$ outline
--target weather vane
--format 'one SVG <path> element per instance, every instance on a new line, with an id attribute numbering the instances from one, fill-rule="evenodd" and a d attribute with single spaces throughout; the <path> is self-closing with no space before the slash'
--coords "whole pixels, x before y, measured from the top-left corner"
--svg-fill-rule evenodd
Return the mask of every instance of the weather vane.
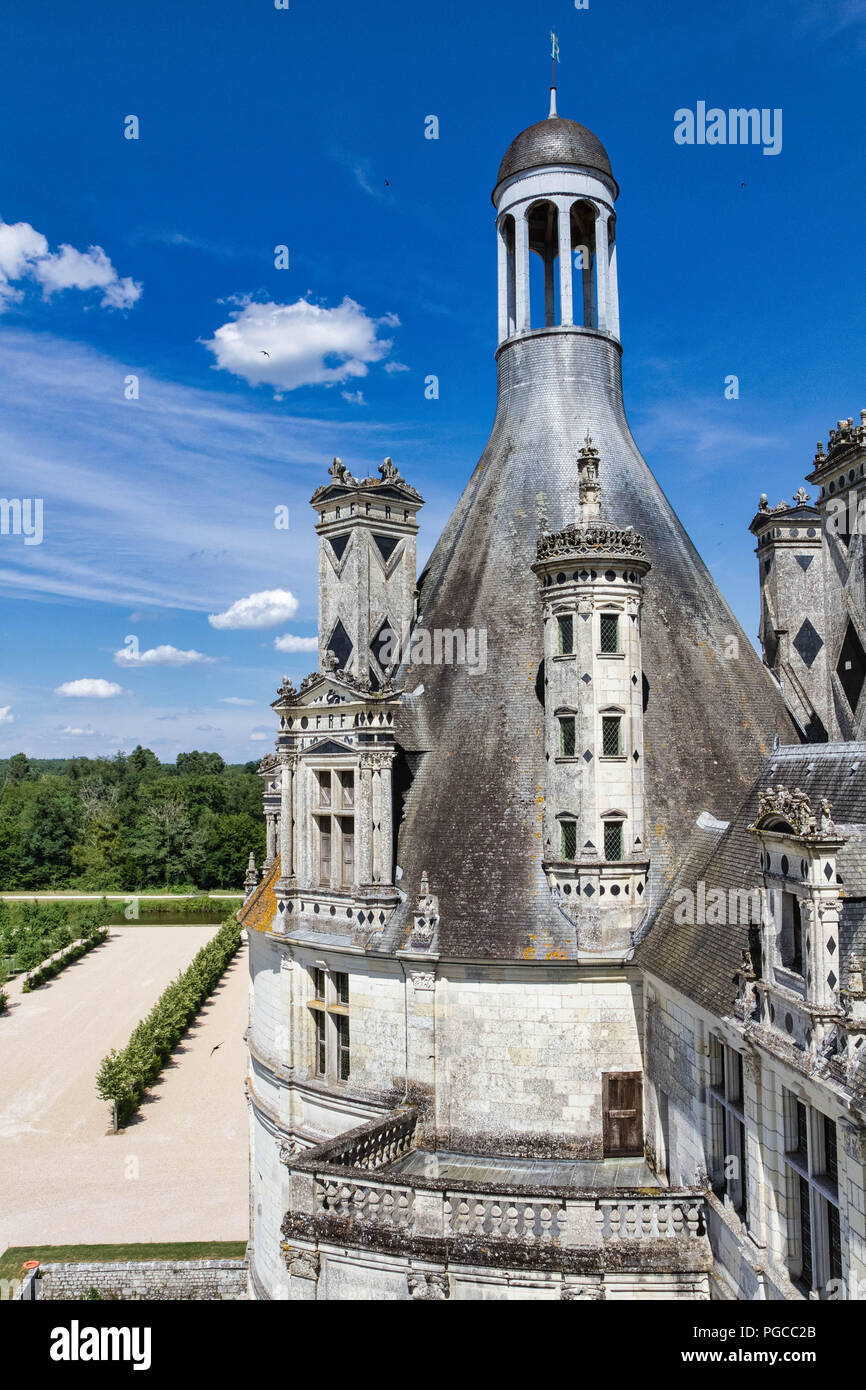
<path id="1" fill-rule="evenodd" d="M 559 40 L 554 31 L 550 31 L 551 45 L 552 71 L 552 86 L 556 87 L 555 66 L 560 57 Z"/>

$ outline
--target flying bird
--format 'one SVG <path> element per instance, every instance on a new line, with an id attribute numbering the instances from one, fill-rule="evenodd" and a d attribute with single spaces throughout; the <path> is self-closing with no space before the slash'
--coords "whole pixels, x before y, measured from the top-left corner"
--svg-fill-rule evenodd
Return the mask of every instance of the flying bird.
<path id="1" fill-rule="evenodd" d="M 209 1055 L 213 1056 L 213 1054 L 218 1048 L 222 1046 L 222 1043 L 216 1045 L 211 1049 L 211 1053 Z"/>
<path id="2" fill-rule="evenodd" d="M 390 181 L 386 179 L 385 180 L 385 185 L 386 187 L 390 187 Z"/>
<path id="3" fill-rule="evenodd" d="M 261 354 L 267 356 L 265 357 L 270 357 L 270 353 L 265 350 L 260 350 Z"/>

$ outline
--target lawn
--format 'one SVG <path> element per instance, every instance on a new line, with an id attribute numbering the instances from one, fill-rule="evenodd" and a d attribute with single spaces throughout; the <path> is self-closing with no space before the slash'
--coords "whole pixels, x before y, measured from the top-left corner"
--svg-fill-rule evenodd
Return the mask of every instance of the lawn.
<path id="1" fill-rule="evenodd" d="M 243 1258 L 246 1250 L 246 1242 L 189 1242 L 160 1244 L 33 1246 L 7 1248 L 0 1257 L 0 1296 L 6 1286 L 1 1282 L 22 1278 L 25 1272 L 22 1267 L 26 1261 L 37 1260 L 41 1263 L 122 1261 L 148 1261 L 153 1260 L 176 1261 Z"/>

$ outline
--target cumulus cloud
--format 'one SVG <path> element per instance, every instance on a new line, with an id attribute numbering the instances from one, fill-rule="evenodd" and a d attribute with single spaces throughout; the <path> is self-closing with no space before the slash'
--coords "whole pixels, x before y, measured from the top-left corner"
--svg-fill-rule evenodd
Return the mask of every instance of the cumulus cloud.
<path id="1" fill-rule="evenodd" d="M 204 345 L 216 357 L 216 366 L 246 380 L 251 385 L 267 384 L 277 393 L 315 384 L 330 385 L 367 376 L 369 365 L 381 361 L 391 349 L 392 340 L 377 337 L 380 325 L 395 326 L 400 322 L 392 313 L 380 319 L 371 318 L 359 304 L 345 296 L 341 304 L 330 309 L 302 299 L 293 304 L 257 303 L 246 300 Z"/>
<path id="2" fill-rule="evenodd" d="M 124 693 L 121 685 L 101 678 L 82 678 L 77 680 L 67 681 L 56 687 L 54 693 L 59 696 L 77 698 L 87 698 L 108 699 Z"/>
<path id="3" fill-rule="evenodd" d="M 14 716 L 11 712 L 11 706 L 6 706 L 4 707 L 0 707 L 0 724 L 14 722 Z"/>
<path id="4" fill-rule="evenodd" d="M 344 399 L 351 404 L 366 405 L 366 401 L 362 391 L 359 389 L 355 391 L 342 391 L 341 394 Z"/>
<path id="5" fill-rule="evenodd" d="M 318 650 L 318 637 L 302 637 L 287 633 L 274 639 L 274 648 L 281 652 L 288 653 L 311 652 Z"/>
<path id="6" fill-rule="evenodd" d="M 143 288 L 129 277 L 120 277 L 103 248 L 93 245 L 84 253 L 67 244 L 61 244 L 59 251 L 51 252 L 46 238 L 28 223 L 7 224 L 0 220 L 0 310 L 22 299 L 23 290 L 18 282 L 31 280 L 41 285 L 45 299 L 57 292 L 69 289 L 84 291 L 101 289 L 103 293 L 100 303 L 102 307 L 128 309 L 139 299 Z"/>
<path id="7" fill-rule="evenodd" d="M 298 601 L 290 591 L 281 589 L 272 589 L 253 594 L 238 600 L 222 613 L 208 615 L 208 622 L 217 629 L 262 628 L 278 625 L 292 618 L 297 611 Z"/>
<path id="8" fill-rule="evenodd" d="M 119 649 L 114 655 L 114 663 L 126 668 L 148 666 L 183 666 L 193 664 L 212 664 L 217 660 L 192 649 L 183 651 L 167 643 L 153 648 L 136 653 L 127 648 Z"/>
<path id="9" fill-rule="evenodd" d="M 390 374 L 406 372 L 411 370 L 408 365 L 396 360 L 394 360 L 385 364 L 384 370 Z"/>
<path id="10" fill-rule="evenodd" d="M 97 737 L 96 733 L 91 727 L 83 728 L 66 726 L 59 729 L 59 733 L 64 736 L 85 737 Z"/>

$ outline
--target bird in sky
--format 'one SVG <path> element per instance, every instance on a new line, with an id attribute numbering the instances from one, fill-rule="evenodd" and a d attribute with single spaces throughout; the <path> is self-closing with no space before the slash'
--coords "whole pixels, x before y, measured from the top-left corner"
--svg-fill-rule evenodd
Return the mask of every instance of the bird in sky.
<path id="1" fill-rule="evenodd" d="M 266 357 L 270 357 L 270 353 L 265 350 L 260 350 L 262 354 L 266 356 Z"/>
<path id="2" fill-rule="evenodd" d="M 222 1046 L 222 1043 L 215 1045 L 211 1050 L 211 1051 L 210 1055 L 212 1056 L 215 1051 L 220 1047 Z"/>

